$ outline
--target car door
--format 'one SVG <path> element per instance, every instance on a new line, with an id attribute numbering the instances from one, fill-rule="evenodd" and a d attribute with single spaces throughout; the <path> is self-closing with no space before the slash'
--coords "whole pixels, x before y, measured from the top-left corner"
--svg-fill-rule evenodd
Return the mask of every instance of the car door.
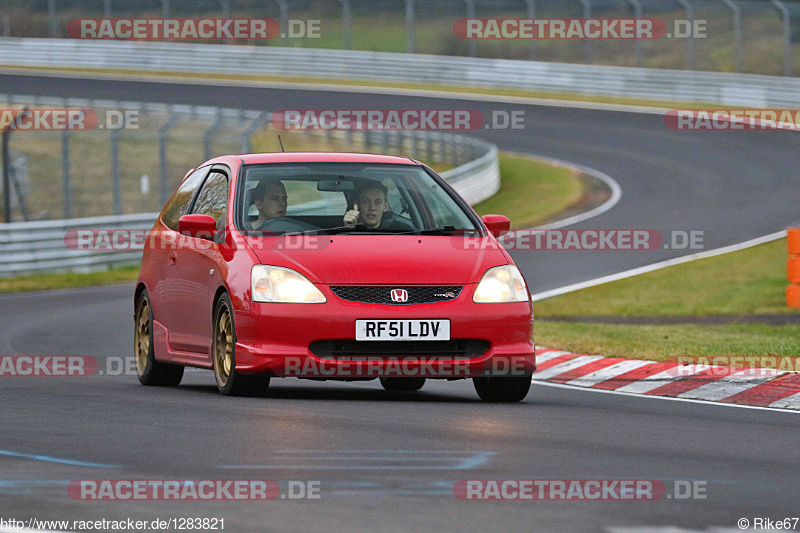
<path id="1" fill-rule="evenodd" d="M 223 262 L 218 243 L 212 240 L 180 235 L 170 268 L 169 299 L 170 314 L 173 319 L 173 327 L 170 333 L 170 344 L 173 349 L 192 353 L 186 356 L 200 364 L 208 362 L 210 352 L 212 321 L 212 300 L 216 289 L 215 280 L 220 279 L 215 274 Z M 209 215 L 216 220 L 218 233 L 224 229 L 228 201 L 229 183 L 226 168 L 216 166 L 211 170 L 190 207 L 188 213 Z"/>

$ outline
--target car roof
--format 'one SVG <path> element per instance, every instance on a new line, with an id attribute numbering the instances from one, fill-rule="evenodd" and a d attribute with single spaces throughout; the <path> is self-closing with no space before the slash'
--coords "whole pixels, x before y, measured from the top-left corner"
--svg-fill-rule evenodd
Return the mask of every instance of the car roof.
<path id="1" fill-rule="evenodd" d="M 325 162 L 348 163 L 373 163 L 394 164 L 421 165 L 421 163 L 407 157 L 357 153 L 323 152 L 280 152 L 274 153 L 247 154 L 239 156 L 245 164 L 290 163 Z"/>

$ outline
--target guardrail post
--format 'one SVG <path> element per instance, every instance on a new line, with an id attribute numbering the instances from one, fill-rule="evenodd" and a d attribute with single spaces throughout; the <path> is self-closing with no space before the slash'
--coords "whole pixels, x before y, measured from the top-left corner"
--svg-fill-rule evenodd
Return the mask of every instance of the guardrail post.
<path id="1" fill-rule="evenodd" d="M 800 308 L 800 228 L 789 228 L 787 232 L 788 249 L 789 257 L 787 264 L 787 274 L 790 284 L 786 289 L 787 307 Z"/>
<path id="2" fill-rule="evenodd" d="M 783 21 L 784 41 L 784 75 L 790 77 L 792 76 L 791 43 L 791 16 L 787 7 L 780 0 L 772 0 L 772 4 L 781 12 Z"/>
<path id="3" fill-rule="evenodd" d="M 644 50 L 642 41 L 637 37 L 634 42 L 636 59 L 638 68 L 644 67 Z M 638 19 L 643 18 L 643 14 L 642 7 L 640 0 L 627 0 L 629 4 L 633 5 L 634 11 L 634 17 Z"/>
<path id="4" fill-rule="evenodd" d="M 165 205 L 168 199 L 168 185 L 169 175 L 167 153 L 167 143 L 169 131 L 180 119 L 177 114 L 171 113 L 169 120 L 160 128 L 158 133 L 159 151 L 160 175 L 160 190 L 161 204 Z"/>
<path id="5" fill-rule="evenodd" d="M 9 143 L 11 131 L 10 129 L 4 129 L 2 132 L 2 161 L 3 169 L 2 176 L 3 190 L 4 222 L 11 222 L 11 202 L 10 179 L 10 166 L 11 164 L 9 150 Z"/>
<path id="6" fill-rule="evenodd" d="M 111 0 L 103 0 L 104 10 L 104 17 L 106 18 L 110 18 L 112 17 L 112 13 Z"/>
<path id="7" fill-rule="evenodd" d="M 415 34 L 414 11 L 414 0 L 405 0 L 406 35 L 407 37 L 406 49 L 407 53 L 415 53 Z"/>
<path id="8" fill-rule="evenodd" d="M 162 17 L 165 19 L 170 17 L 170 0 L 161 0 L 162 8 Z"/>
<path id="9" fill-rule="evenodd" d="M 742 72 L 742 40 L 741 17 L 741 12 L 739 7 L 735 4 L 733 0 L 721 0 L 732 11 L 733 17 L 734 34 L 735 54 L 735 71 L 738 73 Z"/>
<path id="10" fill-rule="evenodd" d="M 349 0 L 339 0 L 342 7 L 342 23 L 343 43 L 344 49 L 348 50 L 352 49 L 352 39 L 351 6 Z"/>
<path id="11" fill-rule="evenodd" d="M 466 19 L 472 19 L 476 18 L 475 9 L 475 0 L 464 0 L 466 5 Z M 470 39 L 468 43 L 469 57 L 476 57 L 477 53 L 477 41 L 474 39 Z"/>
<path id="12" fill-rule="evenodd" d="M 65 129 L 62 133 L 62 157 L 63 179 L 63 210 L 64 218 L 67 219 L 71 218 L 71 205 L 72 201 L 70 177 L 70 160 L 69 137 L 69 130 Z"/>
<path id="13" fill-rule="evenodd" d="M 688 69 L 692 71 L 696 70 L 695 44 L 694 39 L 694 18 L 693 9 L 688 0 L 676 0 L 685 10 L 686 14 L 686 18 L 690 25 L 690 33 L 687 42 L 687 59 Z"/>
<path id="14" fill-rule="evenodd" d="M 583 46 L 584 44 L 584 62 L 587 64 L 593 64 L 593 58 L 592 39 L 584 39 Z M 583 7 L 583 18 L 588 19 L 592 17 L 592 9 L 591 0 L 580 0 Z"/>
<path id="15" fill-rule="evenodd" d="M 115 215 L 119 215 L 122 213 L 121 198 L 121 183 L 119 156 L 119 141 L 120 131 L 118 127 L 111 130 L 111 157 L 112 169 L 113 191 L 113 207 Z"/>

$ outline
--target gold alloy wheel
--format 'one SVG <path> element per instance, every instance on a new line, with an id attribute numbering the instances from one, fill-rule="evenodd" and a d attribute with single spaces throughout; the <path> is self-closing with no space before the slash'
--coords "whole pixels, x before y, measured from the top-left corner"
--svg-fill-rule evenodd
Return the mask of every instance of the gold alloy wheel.
<path id="1" fill-rule="evenodd" d="M 137 372 L 140 377 L 144 374 L 149 356 L 151 339 L 150 332 L 150 311 L 148 299 L 143 297 L 140 302 L 138 308 L 135 331 L 136 361 Z"/>
<path id="2" fill-rule="evenodd" d="M 214 342 L 214 369 L 216 378 L 220 387 L 225 387 L 230 376 L 233 359 L 233 328 L 230 311 L 227 304 L 223 303 L 218 316 Z"/>

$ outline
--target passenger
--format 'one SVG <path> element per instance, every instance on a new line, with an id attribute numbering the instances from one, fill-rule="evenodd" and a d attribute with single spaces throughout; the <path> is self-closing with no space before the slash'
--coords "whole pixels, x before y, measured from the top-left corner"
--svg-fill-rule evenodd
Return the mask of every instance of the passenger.
<path id="1" fill-rule="evenodd" d="M 253 192 L 253 203 L 258 211 L 258 218 L 252 222 L 252 228 L 257 229 L 265 222 L 270 219 L 286 216 L 287 206 L 287 196 L 285 188 L 282 182 L 278 180 L 263 179 L 255 188 Z"/>

